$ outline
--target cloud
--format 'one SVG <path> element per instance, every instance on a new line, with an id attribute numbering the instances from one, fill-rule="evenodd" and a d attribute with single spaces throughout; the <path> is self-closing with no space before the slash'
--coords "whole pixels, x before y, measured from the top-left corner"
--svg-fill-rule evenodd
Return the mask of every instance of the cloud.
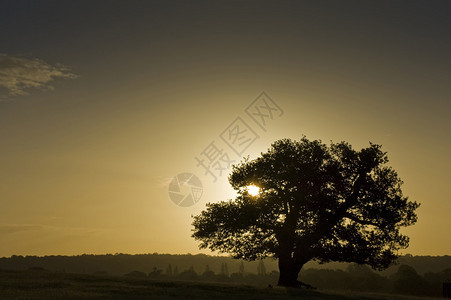
<path id="1" fill-rule="evenodd" d="M 7 95 L 3 95 L 4 99 L 7 96 L 16 96 L 25 95 L 29 94 L 26 90 L 33 88 L 44 90 L 51 90 L 54 88 L 52 84 L 56 78 L 62 78 L 67 79 L 79 77 L 78 76 L 70 72 L 68 68 L 60 64 L 51 65 L 40 59 L 34 58 L 18 57 L 0 53 L 0 86 L 7 90 Z"/>
<path id="2" fill-rule="evenodd" d="M 35 230 L 39 230 L 43 229 L 43 226 L 42 225 L 30 224 L 0 224 L 0 233 L 3 234 L 7 234 L 25 231 Z"/>
<path id="3" fill-rule="evenodd" d="M 154 176 L 153 179 L 158 187 L 168 187 L 170 183 L 173 179 L 173 177 L 172 177 Z"/>
<path id="4" fill-rule="evenodd" d="M 39 224 L 0 224 L 0 234 L 12 234 L 20 232 L 31 231 L 39 231 L 54 232 L 58 232 L 66 234 L 93 234 L 100 233 L 108 231 L 108 229 L 91 228 L 75 227 L 63 227 L 47 225 Z"/>

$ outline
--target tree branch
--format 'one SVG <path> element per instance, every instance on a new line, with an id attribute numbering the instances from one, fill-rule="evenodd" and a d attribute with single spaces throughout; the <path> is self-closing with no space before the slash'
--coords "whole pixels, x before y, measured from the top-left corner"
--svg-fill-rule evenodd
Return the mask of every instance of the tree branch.
<path id="1" fill-rule="evenodd" d="M 363 220 L 354 215 L 350 213 L 346 213 L 344 216 L 344 217 L 349 219 L 353 221 L 362 225 L 370 225 L 374 226 L 379 227 L 380 225 L 374 222 L 367 220 Z"/>

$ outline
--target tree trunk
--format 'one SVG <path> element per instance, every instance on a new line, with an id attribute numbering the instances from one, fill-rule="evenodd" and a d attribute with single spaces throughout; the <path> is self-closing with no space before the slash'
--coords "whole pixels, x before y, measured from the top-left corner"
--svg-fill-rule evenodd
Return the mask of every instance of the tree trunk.
<path id="1" fill-rule="evenodd" d="M 292 287 L 299 287 L 303 284 L 301 282 L 297 280 L 299 272 L 302 269 L 303 263 L 295 262 L 295 260 L 293 259 L 288 259 L 280 258 L 279 261 L 279 270 L 280 272 L 278 284 L 279 286 Z"/>

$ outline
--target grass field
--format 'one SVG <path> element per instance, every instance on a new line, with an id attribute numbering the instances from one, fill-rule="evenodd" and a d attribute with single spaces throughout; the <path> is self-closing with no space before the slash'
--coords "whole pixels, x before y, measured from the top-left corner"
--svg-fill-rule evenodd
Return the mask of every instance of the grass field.
<path id="1" fill-rule="evenodd" d="M 137 299 L 174 299 L 178 298 L 191 299 L 309 299 L 370 299 L 374 300 L 381 299 L 395 299 L 399 300 L 416 299 L 433 299 L 431 298 L 419 298 L 402 296 L 349 293 L 338 293 L 323 291 L 260 287 L 232 284 L 153 280 L 149 279 L 139 279 L 115 276 L 103 276 L 80 274 L 54 273 L 40 270 L 16 271 L 0 271 L 0 299 Z"/>

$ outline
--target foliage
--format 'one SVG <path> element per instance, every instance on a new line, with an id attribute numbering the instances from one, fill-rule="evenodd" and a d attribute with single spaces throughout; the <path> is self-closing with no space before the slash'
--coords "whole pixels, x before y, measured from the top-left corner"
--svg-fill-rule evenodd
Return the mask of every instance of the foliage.
<path id="1" fill-rule="evenodd" d="M 394 292 L 402 294 L 421 295 L 428 295 L 431 289 L 427 281 L 418 274 L 415 269 L 410 266 L 406 265 L 401 265 L 398 270 L 398 272 L 393 275 L 394 287 Z"/>
<path id="2" fill-rule="evenodd" d="M 384 269 L 391 265 L 398 255 L 398 250 L 406 248 L 409 241 L 408 237 L 400 233 L 400 228 L 414 224 L 417 219 L 415 211 L 419 204 L 409 201 L 403 194 L 401 189 L 402 181 L 391 167 L 387 166 L 388 158 L 379 145 L 373 144 L 357 152 L 348 143 L 342 142 L 328 146 L 319 141 L 310 141 L 304 137 L 299 142 L 288 139 L 276 141 L 267 152 L 254 160 L 246 159 L 234 167 L 228 181 L 238 194 L 235 200 L 207 203 L 207 208 L 194 218 L 194 238 L 200 242 L 200 248 L 208 248 L 231 254 L 235 258 L 253 260 L 268 257 L 278 258 L 281 275 L 280 285 L 294 285 L 298 274 L 304 264 L 313 259 L 323 262 L 336 261 L 367 264 L 376 269 Z M 249 184 L 261 187 L 261 193 L 255 197 L 248 194 L 246 188 Z"/>

